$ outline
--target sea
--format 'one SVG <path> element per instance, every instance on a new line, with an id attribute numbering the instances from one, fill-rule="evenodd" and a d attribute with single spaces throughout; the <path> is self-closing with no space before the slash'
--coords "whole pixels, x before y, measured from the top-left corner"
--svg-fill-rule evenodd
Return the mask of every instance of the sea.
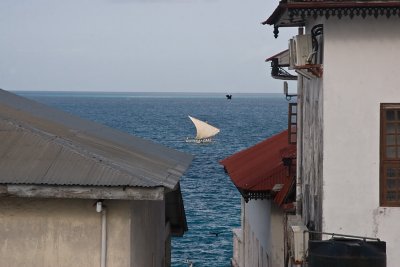
<path id="1" fill-rule="evenodd" d="M 231 100 L 226 99 L 225 94 L 219 93 L 135 93 L 93 92 L 38 92 L 18 91 L 17 94 L 60 109 L 70 113 L 163 145 L 194 155 L 194 159 L 190 167 L 181 179 L 181 186 L 189 231 L 182 237 L 173 237 L 172 242 L 172 267 L 186 267 L 192 263 L 194 267 L 229 267 L 233 251 L 232 228 L 240 228 L 241 195 L 225 172 L 219 161 L 237 152 L 254 145 L 287 128 L 288 103 L 282 94 L 234 94 Z M 196 130 L 188 115 L 195 117 L 219 128 L 220 132 L 211 143 L 189 143 L 185 141 L 187 137 L 194 137 Z"/>

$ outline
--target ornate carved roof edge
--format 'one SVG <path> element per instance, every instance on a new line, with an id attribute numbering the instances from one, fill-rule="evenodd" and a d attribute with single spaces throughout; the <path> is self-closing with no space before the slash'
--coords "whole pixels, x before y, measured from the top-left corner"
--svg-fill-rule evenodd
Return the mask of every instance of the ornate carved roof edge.
<path id="1" fill-rule="evenodd" d="M 400 1 L 370 1 L 366 2 L 352 1 L 318 1 L 296 2 L 285 2 L 281 1 L 270 17 L 265 21 L 261 23 L 265 25 L 268 24 L 276 27 L 286 27 L 303 26 L 306 18 L 324 16 L 327 18 L 336 16 L 339 18 L 347 16 L 351 18 L 358 16 L 365 18 L 368 16 L 373 16 L 376 18 L 380 16 L 384 16 L 388 17 L 395 16 L 400 16 Z"/>

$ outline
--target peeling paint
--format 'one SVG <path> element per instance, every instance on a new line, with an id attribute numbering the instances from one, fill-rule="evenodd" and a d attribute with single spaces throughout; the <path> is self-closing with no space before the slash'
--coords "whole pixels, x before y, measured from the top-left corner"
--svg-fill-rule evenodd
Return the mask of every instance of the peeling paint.
<path id="1" fill-rule="evenodd" d="M 374 209 L 372 214 L 373 216 L 373 237 L 378 237 L 379 226 L 378 217 L 379 215 L 382 211 L 378 208 L 376 209 Z"/>

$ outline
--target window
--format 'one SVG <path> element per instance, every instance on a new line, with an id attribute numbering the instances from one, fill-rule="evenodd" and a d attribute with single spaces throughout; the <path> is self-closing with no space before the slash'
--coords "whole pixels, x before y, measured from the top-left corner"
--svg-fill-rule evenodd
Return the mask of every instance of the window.
<path id="1" fill-rule="evenodd" d="M 400 206 L 400 104 L 381 104 L 381 124 L 380 147 L 380 206 Z"/>

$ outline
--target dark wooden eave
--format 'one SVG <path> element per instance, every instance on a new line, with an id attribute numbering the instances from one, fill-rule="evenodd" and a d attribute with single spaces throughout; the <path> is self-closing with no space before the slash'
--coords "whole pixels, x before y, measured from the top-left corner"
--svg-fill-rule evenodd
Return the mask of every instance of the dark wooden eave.
<path id="1" fill-rule="evenodd" d="M 271 199 L 272 197 L 272 192 L 270 191 L 253 191 L 245 190 L 238 188 L 238 190 L 242 196 L 246 203 L 250 200 L 256 200 Z"/>
<path id="2" fill-rule="evenodd" d="M 293 27 L 304 26 L 306 19 L 311 17 L 316 18 L 320 16 L 324 16 L 327 18 L 336 16 L 340 18 L 344 16 L 348 16 L 352 18 L 356 16 L 360 16 L 364 18 L 368 16 L 373 16 L 376 18 L 380 16 L 384 16 L 388 17 L 393 16 L 400 16 L 400 1 L 348 1 L 344 0 L 338 1 L 293 1 L 281 1 L 277 7 L 266 21 L 262 22 L 263 25 L 273 25 L 276 31 L 275 35 L 277 35 L 277 29 L 280 27 Z"/>

